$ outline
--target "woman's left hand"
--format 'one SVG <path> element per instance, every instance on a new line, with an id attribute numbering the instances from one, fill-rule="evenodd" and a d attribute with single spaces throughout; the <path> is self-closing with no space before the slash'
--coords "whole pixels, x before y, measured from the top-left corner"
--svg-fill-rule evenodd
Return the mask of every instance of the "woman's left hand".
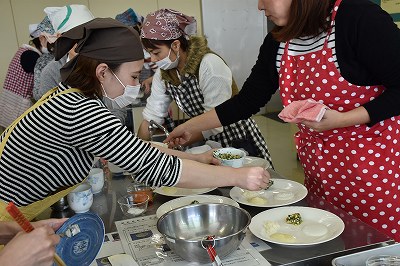
<path id="1" fill-rule="evenodd" d="M 343 127 L 343 115 L 344 113 L 339 112 L 335 110 L 326 110 L 326 111 L 323 117 L 320 122 L 308 121 L 303 121 L 302 124 L 303 124 L 309 128 L 310 128 L 317 132 L 321 132 L 335 128 L 339 128 Z"/>

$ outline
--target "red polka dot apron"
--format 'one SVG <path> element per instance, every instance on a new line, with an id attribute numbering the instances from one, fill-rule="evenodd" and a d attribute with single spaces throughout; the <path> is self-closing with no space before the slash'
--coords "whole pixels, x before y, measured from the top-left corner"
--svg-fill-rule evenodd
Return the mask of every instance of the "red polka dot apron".
<path id="1" fill-rule="evenodd" d="M 399 177 L 399 163 L 400 147 L 397 142 L 400 130 L 400 122 L 399 117 L 393 117 L 380 122 L 371 127 L 364 125 L 358 125 L 330 130 L 319 133 L 298 123 L 299 131 L 295 136 L 297 152 L 305 172 L 305 184 L 309 191 L 323 198 L 400 242 L 400 205 L 398 200 L 400 184 Z M 335 65 L 331 48 L 328 47 L 329 30 L 322 50 L 300 55 L 292 56 L 288 54 L 289 43 L 286 43 L 279 73 L 280 91 L 284 107 L 297 100 L 313 99 L 337 111 L 346 112 L 356 108 L 372 100 L 384 91 L 384 86 L 358 86 L 350 83 L 343 78 Z M 337 0 L 332 13 L 332 26 L 339 7 L 341 0 Z"/>

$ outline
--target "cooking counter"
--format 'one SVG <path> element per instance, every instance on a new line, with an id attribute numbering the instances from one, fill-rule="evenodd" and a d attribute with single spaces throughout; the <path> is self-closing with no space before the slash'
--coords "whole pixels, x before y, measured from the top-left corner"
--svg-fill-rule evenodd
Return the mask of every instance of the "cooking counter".
<path id="1" fill-rule="evenodd" d="M 331 260 L 336 257 L 356 252 L 395 243 L 390 238 L 352 216 L 328 203 L 324 200 L 315 196 L 309 195 L 303 200 L 292 205 L 295 206 L 306 206 L 320 208 L 331 212 L 339 216 L 345 224 L 345 231 L 338 237 L 325 243 L 306 247 L 287 247 L 266 242 L 271 248 L 260 253 L 273 265 L 331 265 Z M 117 199 L 121 196 L 126 193 L 126 189 L 133 179 L 129 176 L 117 179 L 109 176 L 105 183 L 103 190 L 99 193 L 94 195 L 94 201 L 90 211 L 98 214 L 104 222 L 106 233 L 117 231 L 114 221 L 122 220 L 127 218 L 123 216 L 122 212 L 117 203 Z M 154 198 L 154 203 L 150 205 L 145 215 L 155 214 L 158 207 L 162 204 L 174 198 L 156 194 Z M 61 212 L 50 211 L 40 216 L 40 219 L 51 217 L 68 217 L 73 215 L 73 212 L 68 210 Z M 207 193 L 229 197 L 229 192 L 232 187 L 222 187 Z M 265 208 L 252 207 L 245 205 L 240 206 L 245 209 L 253 216 L 267 209 Z M 271 173 L 273 178 L 285 178 L 274 172 Z"/>

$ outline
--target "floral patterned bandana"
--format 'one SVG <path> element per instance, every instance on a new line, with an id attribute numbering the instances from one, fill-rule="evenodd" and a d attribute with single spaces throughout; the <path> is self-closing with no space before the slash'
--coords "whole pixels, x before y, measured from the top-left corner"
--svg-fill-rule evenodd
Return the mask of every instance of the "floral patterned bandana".
<path id="1" fill-rule="evenodd" d="M 161 9 L 147 15 L 142 27 L 141 32 L 141 38 L 159 40 L 173 40 L 177 39 L 183 35 L 186 37 L 196 34 L 197 30 L 197 23 L 195 18 L 184 14 L 178 11 L 170 9 Z"/>

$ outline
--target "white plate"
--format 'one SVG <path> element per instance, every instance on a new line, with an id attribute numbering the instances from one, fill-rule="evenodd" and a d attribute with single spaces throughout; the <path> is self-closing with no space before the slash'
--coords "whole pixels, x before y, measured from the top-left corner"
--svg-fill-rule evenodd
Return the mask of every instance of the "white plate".
<path id="1" fill-rule="evenodd" d="M 213 195 L 192 195 L 190 196 L 182 197 L 174 199 L 163 204 L 158 208 L 156 212 L 156 216 L 159 218 L 164 214 L 171 210 L 184 206 L 189 205 L 195 200 L 199 202 L 200 203 L 222 203 L 234 206 L 239 207 L 239 204 L 235 201 L 229 198 L 221 196 Z"/>
<path id="2" fill-rule="evenodd" d="M 257 237 L 261 239 L 269 242 L 283 245 L 300 246 L 320 244 L 334 239 L 342 233 L 345 227 L 344 222 L 339 217 L 332 213 L 320 209 L 308 207 L 289 206 L 287 207 L 283 207 L 266 210 L 253 217 L 249 227 L 250 231 Z M 276 240 L 266 233 L 263 225 L 268 221 L 275 222 L 280 226 L 276 233 L 288 234 L 295 237 L 295 242 L 291 243 L 282 240 Z M 294 213 L 300 213 L 303 221 L 300 225 L 295 225 L 287 224 L 285 220 L 288 215 Z M 326 233 L 318 236 L 314 235 L 306 234 L 305 231 L 312 232 L 312 234 L 316 234 L 315 228 L 319 228 L 326 228 Z"/>
<path id="3" fill-rule="evenodd" d="M 192 189 L 181 188 L 175 187 L 163 187 L 165 186 L 157 188 L 153 191 L 156 193 L 167 196 L 178 197 L 185 196 L 203 194 L 209 192 L 216 189 L 216 187 L 212 188 Z"/>
<path id="4" fill-rule="evenodd" d="M 301 200 L 306 196 L 308 192 L 305 186 L 297 182 L 291 180 L 281 179 L 273 179 L 274 183 L 270 188 L 266 190 L 256 191 L 248 191 L 238 187 L 233 187 L 230 191 L 230 197 L 241 204 L 258 207 L 275 207 L 288 205 L 292 204 Z M 265 199 L 265 203 L 258 204 L 255 202 L 248 201 L 253 197 Z"/>
<path id="5" fill-rule="evenodd" d="M 244 159 L 244 166 L 247 167 L 253 166 L 257 166 L 265 168 L 271 168 L 271 166 L 269 162 L 265 159 L 257 157 L 250 156 L 246 156 Z"/>

